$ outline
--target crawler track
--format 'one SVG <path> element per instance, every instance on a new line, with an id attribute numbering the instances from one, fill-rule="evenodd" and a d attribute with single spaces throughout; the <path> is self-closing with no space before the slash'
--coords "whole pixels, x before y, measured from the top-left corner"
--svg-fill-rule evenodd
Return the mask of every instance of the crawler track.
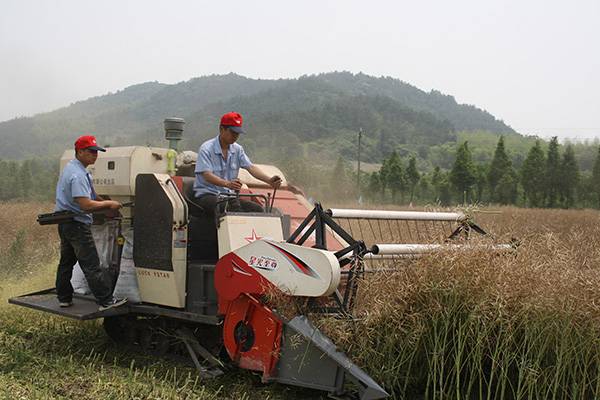
<path id="1" fill-rule="evenodd" d="M 223 356 L 223 347 L 220 332 L 220 327 L 189 323 L 166 317 L 151 317 L 126 315 L 104 318 L 103 327 L 109 337 L 117 343 L 131 348 L 140 353 L 174 361 L 197 367 L 201 374 L 213 377 L 220 374 L 215 370 L 216 362 L 223 368 L 228 362 L 228 358 Z M 202 355 L 202 351 L 196 351 L 196 358 L 190 354 L 190 347 L 197 349 L 196 344 L 208 352 Z M 199 360 L 203 365 L 196 364 Z"/>

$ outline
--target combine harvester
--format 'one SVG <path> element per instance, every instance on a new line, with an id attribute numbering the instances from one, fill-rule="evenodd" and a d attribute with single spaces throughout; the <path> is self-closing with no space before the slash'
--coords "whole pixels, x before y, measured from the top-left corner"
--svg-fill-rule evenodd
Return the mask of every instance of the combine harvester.
<path id="1" fill-rule="evenodd" d="M 192 193 L 194 156 L 191 152 L 177 153 L 177 144 L 183 133 L 183 119 L 165 119 L 166 138 L 170 141 L 170 149 L 132 146 L 108 148 L 91 167 L 96 191 L 104 197 L 133 205 L 123 209 L 120 218 L 105 221 L 95 217 L 94 232 L 110 232 L 96 238 L 104 265 L 115 272 L 116 289 L 128 282 L 130 302 L 123 307 L 100 311 L 92 295 L 75 295 L 73 307 L 60 308 L 53 288 L 9 299 L 10 303 L 81 320 L 103 319 L 106 332 L 115 341 L 134 346 L 155 356 L 189 355 L 203 378 L 217 376 L 232 364 L 261 374 L 263 382 L 278 382 L 325 391 L 334 396 L 352 396 L 363 400 L 384 398 L 389 396 L 382 387 L 356 365 L 310 322 L 309 313 L 325 313 L 345 317 L 351 316 L 363 273 L 381 268 L 378 264 L 420 255 L 448 247 L 440 243 L 476 232 L 486 234 L 460 213 L 444 213 L 325 209 L 320 204 L 310 205 L 301 191 L 284 181 L 278 192 L 273 192 L 247 175 L 240 175 L 245 185 L 240 195 L 249 197 L 265 206 L 267 213 L 220 213 L 215 220 L 191 215 L 190 208 L 197 207 Z M 300 298 L 309 314 L 288 315 L 269 301 L 278 295 L 288 303 Z M 61 160 L 61 168 L 72 156 L 72 150 L 66 150 Z M 270 172 L 283 176 L 274 166 L 260 166 Z M 52 215 L 39 217 L 40 223 L 52 223 Z"/>

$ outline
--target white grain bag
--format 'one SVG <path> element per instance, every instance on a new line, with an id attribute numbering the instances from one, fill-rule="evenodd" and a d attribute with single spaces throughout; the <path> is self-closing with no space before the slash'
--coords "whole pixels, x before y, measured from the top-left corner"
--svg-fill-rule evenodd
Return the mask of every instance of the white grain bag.
<path id="1" fill-rule="evenodd" d="M 125 240 L 122 252 L 119 276 L 117 280 L 114 292 L 114 296 L 120 298 L 126 297 L 130 303 L 140 303 L 141 299 L 133 257 L 133 228 L 123 229 L 122 233 L 121 233 Z"/>
<path id="2" fill-rule="evenodd" d="M 91 228 L 92 235 L 96 246 L 100 263 L 100 268 L 108 271 L 115 249 L 115 242 L 117 235 L 118 225 L 118 221 L 108 221 L 107 223 L 100 225 L 92 225 Z M 87 295 L 92 294 L 84 274 L 78 262 L 77 262 L 73 268 L 73 272 L 71 282 L 75 294 Z"/>
<path id="3" fill-rule="evenodd" d="M 118 279 L 113 293 L 116 298 L 127 298 L 129 303 L 140 303 L 141 300 L 135 267 L 133 259 L 121 258 L 120 270 Z"/>
<path id="4" fill-rule="evenodd" d="M 91 290 L 90 290 L 86 279 L 81 268 L 77 262 L 73 268 L 73 272 L 71 280 L 71 284 L 75 293 L 77 294 L 86 295 L 91 294 Z"/>

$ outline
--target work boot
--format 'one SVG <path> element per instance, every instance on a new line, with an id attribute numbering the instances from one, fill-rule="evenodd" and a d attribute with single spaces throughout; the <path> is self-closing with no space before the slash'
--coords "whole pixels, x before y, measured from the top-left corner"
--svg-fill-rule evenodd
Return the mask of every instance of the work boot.
<path id="1" fill-rule="evenodd" d="M 128 299 L 126 298 L 119 299 L 119 298 L 112 297 L 110 300 L 104 303 L 100 304 L 99 309 L 99 311 L 102 311 L 121 306 L 127 303 Z"/>

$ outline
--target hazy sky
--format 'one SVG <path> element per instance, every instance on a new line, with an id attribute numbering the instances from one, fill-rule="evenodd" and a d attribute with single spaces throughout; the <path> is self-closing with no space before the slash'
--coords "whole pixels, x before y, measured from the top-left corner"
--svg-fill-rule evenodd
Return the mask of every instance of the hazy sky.
<path id="1" fill-rule="evenodd" d="M 473 104 L 490 112 L 524 134 L 583 138 L 600 137 L 600 0 L 544 1 L 323 1 L 106 1 L 54 1 L 0 0 L 0 121 L 55 109 L 76 101 L 122 89 L 130 85 L 147 81 L 174 83 L 203 75 L 233 72 L 253 78 L 282 78 L 338 70 L 395 77 L 428 91 L 433 88 L 454 96 L 458 102 Z"/>

